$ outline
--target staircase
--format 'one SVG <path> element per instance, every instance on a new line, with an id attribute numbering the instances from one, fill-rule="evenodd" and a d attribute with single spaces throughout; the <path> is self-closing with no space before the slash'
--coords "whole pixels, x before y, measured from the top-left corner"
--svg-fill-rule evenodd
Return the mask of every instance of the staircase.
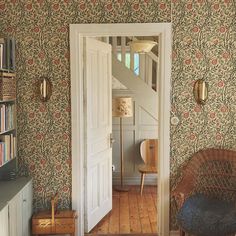
<path id="1" fill-rule="evenodd" d="M 137 76 L 129 69 L 126 67 L 113 55 L 112 60 L 112 68 L 113 76 L 117 79 L 134 94 L 135 100 L 138 101 L 141 106 L 150 114 L 155 118 L 157 118 L 158 114 L 158 110 L 157 103 L 158 96 L 157 92 L 152 89 L 148 84 L 143 81 Z"/>
<path id="2" fill-rule="evenodd" d="M 131 39 L 128 37 L 111 37 L 107 40 L 112 46 L 112 67 L 113 75 L 116 79 L 133 93 L 135 98 L 146 112 L 147 112 L 157 120 L 158 114 L 158 105 L 157 107 L 158 93 L 159 65 L 159 61 L 158 56 L 151 52 L 144 54 L 138 54 L 131 51 L 128 43 Z"/>
<path id="3" fill-rule="evenodd" d="M 157 92 L 157 88 L 159 76 L 159 59 L 157 55 L 152 52 L 151 52 L 144 54 L 139 54 L 132 52 L 127 43 L 131 41 L 131 37 L 110 37 L 109 39 L 109 43 L 112 44 L 112 51 L 114 56 L 120 61 L 129 69 L 135 73 L 138 77 L 146 83 L 152 88 Z M 136 40 L 138 38 L 132 37 L 132 40 Z"/>

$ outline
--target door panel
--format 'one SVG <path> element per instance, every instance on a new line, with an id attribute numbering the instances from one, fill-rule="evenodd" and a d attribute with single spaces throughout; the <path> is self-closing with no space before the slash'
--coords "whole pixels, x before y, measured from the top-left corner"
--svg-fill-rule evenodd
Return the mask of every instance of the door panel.
<path id="1" fill-rule="evenodd" d="M 28 236 L 32 235 L 30 233 L 31 217 L 33 212 L 32 211 L 32 203 L 33 199 L 32 188 L 32 182 L 30 182 L 30 183 L 26 185 L 22 191 L 23 198 L 22 205 L 23 212 L 21 213 L 23 214 L 22 217 L 23 223 L 22 221 L 23 232 L 23 236 Z"/>
<path id="2" fill-rule="evenodd" d="M 111 85 L 111 46 L 96 40 L 87 38 L 85 41 L 85 82 L 85 114 L 86 120 L 85 142 L 86 146 L 85 161 L 85 212 L 85 232 L 89 232 L 112 208 L 112 153 L 110 145 L 110 133 L 112 132 L 111 107 L 111 94 L 112 90 Z"/>
<path id="3" fill-rule="evenodd" d="M 22 192 L 19 192 L 9 203 L 9 226 L 10 236 L 23 236 L 22 231 L 22 196 Z"/>

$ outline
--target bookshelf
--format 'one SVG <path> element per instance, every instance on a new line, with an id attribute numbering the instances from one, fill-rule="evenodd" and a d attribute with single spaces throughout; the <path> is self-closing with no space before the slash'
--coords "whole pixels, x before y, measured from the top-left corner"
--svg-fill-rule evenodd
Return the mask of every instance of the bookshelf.
<path id="1" fill-rule="evenodd" d="M 5 70 L 0 70 L 0 170 L 10 162 L 13 160 L 16 160 L 17 155 L 16 140 L 17 135 L 16 128 L 16 75 L 14 72 Z"/>

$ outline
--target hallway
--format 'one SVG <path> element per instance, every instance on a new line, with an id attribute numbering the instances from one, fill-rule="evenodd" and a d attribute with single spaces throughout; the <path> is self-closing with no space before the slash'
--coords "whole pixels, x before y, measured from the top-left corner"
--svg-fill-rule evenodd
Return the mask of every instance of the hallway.
<path id="1" fill-rule="evenodd" d="M 157 186 L 144 186 L 143 196 L 140 197 L 139 186 L 130 186 L 130 192 L 118 192 L 113 190 L 113 208 L 111 212 L 106 216 L 102 220 L 90 233 L 89 235 L 108 234 L 145 234 L 143 235 L 152 234 L 157 234 Z"/>

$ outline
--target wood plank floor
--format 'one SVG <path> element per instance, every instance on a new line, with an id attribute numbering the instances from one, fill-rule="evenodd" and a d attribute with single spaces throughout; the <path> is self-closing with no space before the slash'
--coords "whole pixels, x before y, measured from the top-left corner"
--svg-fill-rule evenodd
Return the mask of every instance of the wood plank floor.
<path id="1" fill-rule="evenodd" d="M 117 235 L 122 234 L 123 236 L 126 234 L 132 234 L 139 235 L 137 234 L 150 235 L 157 235 L 157 186 L 144 186 L 143 195 L 140 197 L 139 186 L 130 186 L 130 192 L 118 192 L 113 190 L 113 208 L 111 212 L 100 221 L 88 235 Z"/>

